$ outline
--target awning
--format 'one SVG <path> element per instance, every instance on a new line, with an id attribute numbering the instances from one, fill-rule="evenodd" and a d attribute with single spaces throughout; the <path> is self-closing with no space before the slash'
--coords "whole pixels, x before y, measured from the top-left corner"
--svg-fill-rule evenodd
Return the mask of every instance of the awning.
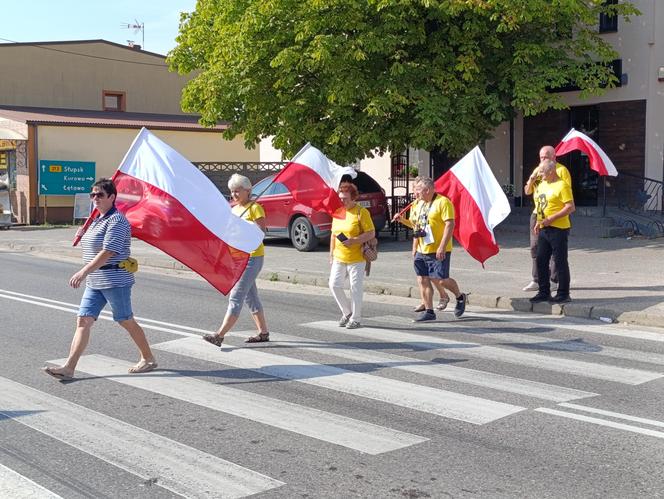
<path id="1" fill-rule="evenodd" d="M 6 128 L 0 126 L 0 139 L 9 140 L 27 140 L 27 135 L 23 136 L 22 134 L 12 129 Z"/>

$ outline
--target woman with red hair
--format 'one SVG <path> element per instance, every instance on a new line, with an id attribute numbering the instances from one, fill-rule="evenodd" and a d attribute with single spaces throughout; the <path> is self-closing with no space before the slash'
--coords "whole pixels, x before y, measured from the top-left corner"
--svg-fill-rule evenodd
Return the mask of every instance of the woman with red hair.
<path id="1" fill-rule="evenodd" d="M 342 315 L 337 325 L 351 329 L 359 328 L 361 324 L 361 315 L 363 292 L 363 281 L 366 262 L 363 252 L 363 244 L 375 237 L 375 230 L 371 217 L 367 209 L 359 205 L 356 200 L 359 194 L 356 186 L 349 182 L 341 182 L 338 191 L 339 197 L 345 208 L 345 218 L 333 218 L 330 242 L 330 260 L 331 268 L 329 282 L 330 289 L 341 311 Z M 350 286 L 350 299 L 346 294 L 344 288 L 347 280 Z"/>

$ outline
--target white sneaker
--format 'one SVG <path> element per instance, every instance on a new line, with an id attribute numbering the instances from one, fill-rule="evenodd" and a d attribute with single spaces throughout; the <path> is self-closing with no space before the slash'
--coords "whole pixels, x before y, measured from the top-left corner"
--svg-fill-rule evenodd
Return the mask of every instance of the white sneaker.
<path id="1" fill-rule="evenodd" d="M 553 291 L 557 291 L 558 287 L 559 286 L 557 282 L 551 281 L 550 284 L 550 289 L 553 293 Z"/>
<path id="2" fill-rule="evenodd" d="M 539 284 L 536 282 L 535 281 L 531 281 L 528 285 L 523 288 L 523 291 L 535 291 L 539 290 Z"/>
<path id="3" fill-rule="evenodd" d="M 345 325 L 346 329 L 356 329 L 361 327 L 361 326 L 360 322 L 351 320 Z"/>
<path id="4" fill-rule="evenodd" d="M 346 316 L 345 315 L 341 317 L 341 318 L 338 322 L 338 326 L 341 327 L 346 327 L 348 323 L 351 316 L 351 314 L 350 314 Z"/>

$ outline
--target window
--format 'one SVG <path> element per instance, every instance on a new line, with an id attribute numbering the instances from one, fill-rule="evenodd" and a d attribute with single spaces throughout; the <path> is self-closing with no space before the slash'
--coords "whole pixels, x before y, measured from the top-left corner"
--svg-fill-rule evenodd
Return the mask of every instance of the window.
<path id="1" fill-rule="evenodd" d="M 599 20 L 599 33 L 603 33 L 618 32 L 618 16 L 604 13 L 601 13 Z M 609 5 L 616 5 L 618 2 L 618 0 L 604 0 L 603 4 L 606 6 Z"/>
<path id="2" fill-rule="evenodd" d="M 105 111 L 125 111 L 126 104 L 125 100 L 126 96 L 126 92 L 117 91 L 113 91 L 103 90 L 102 103 L 102 109 Z"/>

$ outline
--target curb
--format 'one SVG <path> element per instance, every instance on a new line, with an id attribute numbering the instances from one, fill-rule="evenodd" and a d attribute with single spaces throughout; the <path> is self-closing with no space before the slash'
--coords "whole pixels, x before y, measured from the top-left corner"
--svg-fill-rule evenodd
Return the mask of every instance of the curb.
<path id="1" fill-rule="evenodd" d="M 543 303 L 531 304 L 527 298 L 469 293 L 468 304 L 489 308 L 520 312 L 536 313 L 542 315 L 550 315 L 599 320 L 608 323 L 622 322 L 637 325 L 664 328 L 664 314 L 650 313 L 642 311 L 628 311 L 622 312 L 614 309 L 591 305 L 572 303 L 562 305 Z M 267 281 L 309 285 L 328 288 L 328 277 L 318 275 L 294 272 L 279 272 L 264 270 L 259 274 L 258 279 Z M 364 288 L 365 292 L 377 295 L 388 295 L 409 298 L 419 298 L 418 287 L 380 282 L 368 282 Z M 76 250 L 67 251 L 63 247 L 49 252 L 42 246 L 9 242 L 0 244 L 0 248 L 35 253 L 47 253 L 55 257 L 80 258 L 80 252 Z M 169 257 L 152 257 L 136 256 L 140 266 L 191 272 L 188 267 Z"/>

